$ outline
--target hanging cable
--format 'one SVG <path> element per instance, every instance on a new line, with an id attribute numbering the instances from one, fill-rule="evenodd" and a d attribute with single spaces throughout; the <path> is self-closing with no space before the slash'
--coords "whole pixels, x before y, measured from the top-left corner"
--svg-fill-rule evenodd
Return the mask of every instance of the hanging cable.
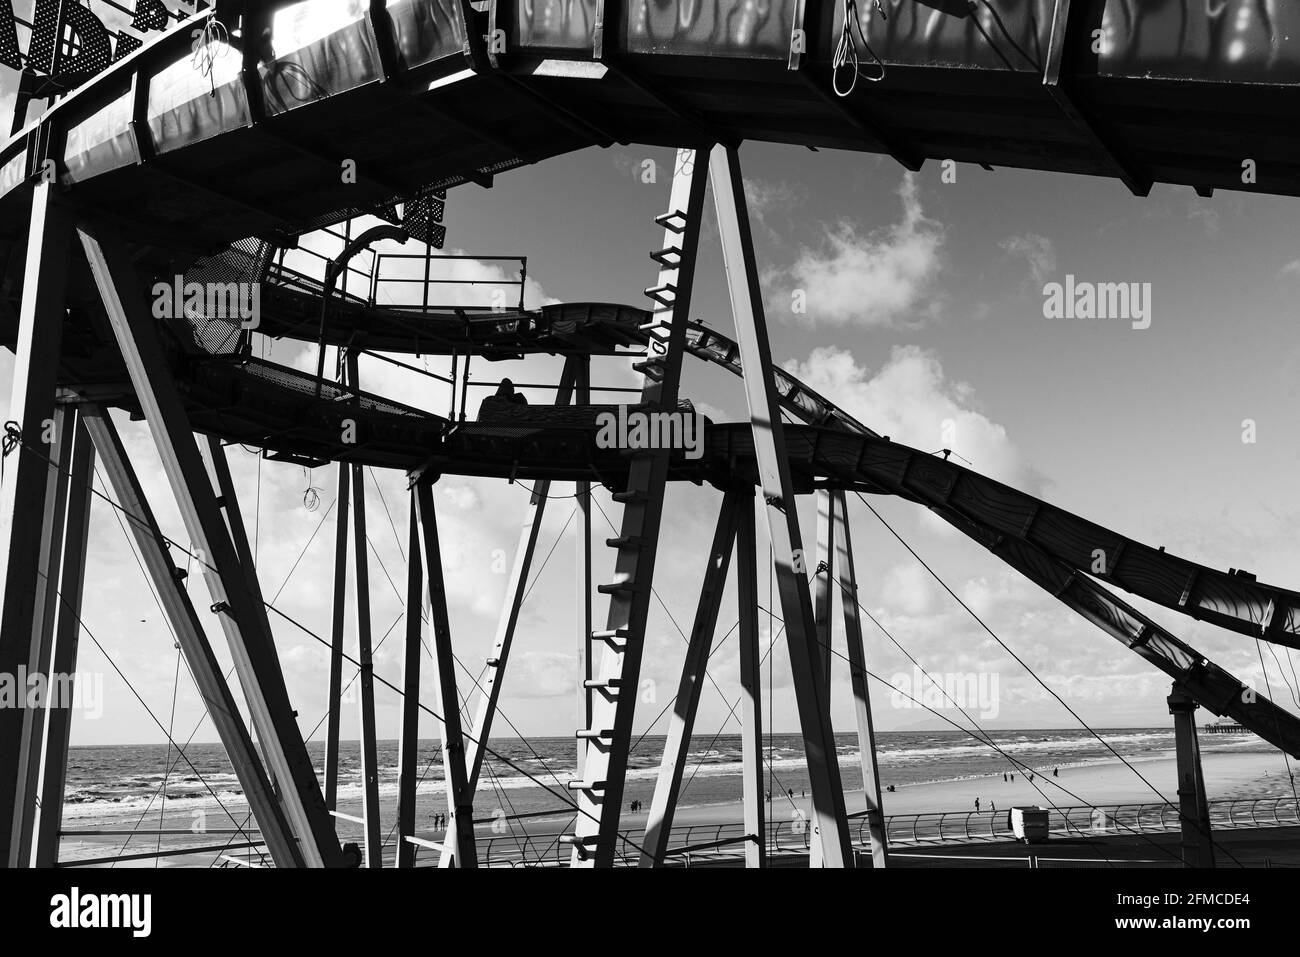
<path id="1" fill-rule="evenodd" d="M 856 0 L 842 0 L 843 20 L 841 31 L 832 59 L 832 83 L 835 93 L 841 97 L 848 97 L 854 90 L 859 77 L 872 83 L 885 79 L 886 68 L 884 63 L 871 47 L 862 26 Z M 874 76 L 863 72 L 861 68 L 861 55 L 859 51 L 859 41 L 861 47 L 879 69 L 879 74 Z M 847 89 L 840 89 L 839 72 L 846 67 L 852 70 L 852 79 Z M 870 0 L 883 21 L 889 19 L 880 0 Z M 853 34 L 856 27 L 856 40 Z"/>
<path id="2" fill-rule="evenodd" d="M 854 492 L 859 500 L 904 547 L 936 581 L 1011 658 L 1017 662 L 1034 681 L 1055 700 L 1093 737 L 1126 767 L 1164 803 L 1178 810 L 1155 786 L 1150 780 L 1093 728 L 983 621 L 980 617 L 938 574 L 866 500 L 860 492 Z M 1219 847 L 1226 855 L 1233 857 L 1227 851 Z"/>

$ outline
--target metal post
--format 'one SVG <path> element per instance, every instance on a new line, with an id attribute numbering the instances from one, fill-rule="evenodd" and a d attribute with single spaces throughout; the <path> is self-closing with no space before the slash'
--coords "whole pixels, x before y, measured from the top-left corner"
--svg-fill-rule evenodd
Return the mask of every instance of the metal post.
<path id="1" fill-rule="evenodd" d="M 225 633 L 267 759 L 269 772 L 279 784 L 281 798 L 308 867 L 342 865 L 342 853 L 291 704 L 264 607 L 252 595 L 191 432 L 180 394 L 172 378 L 155 323 L 141 295 L 136 276 L 122 242 L 101 225 L 81 225 L 77 228 L 118 344 L 193 546 L 203 557 L 202 566 L 216 613 Z"/>
<path id="2" fill-rule="evenodd" d="M 772 362 L 739 162 L 735 147 L 718 145 L 712 151 L 710 163 L 721 240 L 742 364 L 757 461 L 775 560 L 781 602 L 813 800 L 813 838 L 822 840 L 825 867 L 854 867 L 833 733 L 818 670 L 820 663 L 812 598 L 809 588 L 796 506 L 797 502 L 786 453 L 780 411 L 771 376 Z"/>
<path id="3" fill-rule="evenodd" d="M 354 571 L 356 588 L 357 614 L 359 709 L 363 791 L 362 813 L 365 839 L 364 861 L 367 868 L 382 868 L 382 839 L 378 790 L 377 746 L 368 565 L 366 502 L 363 465 L 353 464 L 351 468 L 352 504 L 354 531 Z M 356 394 L 360 391 L 357 351 L 349 349 L 345 356 L 346 386 Z"/>
<path id="4" fill-rule="evenodd" d="M 757 550 L 753 490 L 747 487 L 738 511 L 736 554 L 740 680 L 742 692 L 742 749 L 744 828 L 750 839 L 745 846 L 746 868 L 767 867 L 766 827 L 764 803 L 764 781 L 762 751 L 761 656 L 758 622 Z"/>
<path id="5" fill-rule="evenodd" d="M 520 534 L 492 647 L 487 659 L 486 675 L 477 702 L 473 725 L 477 740 L 471 743 L 466 761 L 467 782 L 471 797 L 475 794 L 499 700 L 503 681 L 523 601 L 529 585 L 528 580 L 551 484 L 549 480 L 539 480 L 534 486 Z M 572 357 L 564 363 L 554 405 L 561 406 L 569 404 L 583 361 Z M 447 867 L 454 863 L 457 825 L 452 819 L 446 833 L 440 866 Z M 586 691 L 580 686 L 580 694 Z"/>
<path id="6" fill-rule="evenodd" d="M 735 491 L 728 491 L 723 499 L 702 585 L 695 620 L 690 635 L 678 689 L 665 743 L 660 770 L 647 822 L 639 863 L 641 867 L 651 867 L 664 863 L 686 761 L 689 754 L 692 731 L 704 683 L 736 532 L 738 511 L 751 503 Z"/>
<path id="7" fill-rule="evenodd" d="M 120 438 L 108 414 L 97 406 L 82 406 L 81 417 L 139 551 L 143 563 L 174 632 L 213 724 L 224 746 L 276 866 L 302 866 L 303 859 L 292 830 L 277 800 L 240 712 L 211 647 L 177 568 Z M 61 617 L 58 653 L 61 646 L 74 662 L 79 621 L 66 623 Z M 46 837 L 57 841 L 57 833 Z"/>
<path id="8" fill-rule="evenodd" d="M 27 666 L 37 611 L 41 546 L 41 527 L 47 504 L 49 463 L 39 441 L 53 415 L 65 308 L 65 290 L 72 221 L 50 183 L 42 182 L 34 187 L 9 413 L 19 433 L 19 441 L 6 459 L 4 480 L 0 484 L 0 656 L 0 674 L 16 675 Z M 16 768 L 23 735 L 23 708 L 0 708 L 0 768 Z M 20 782 L 0 782 L 0 865 L 11 865 L 16 786 Z"/>
<path id="9" fill-rule="evenodd" d="M 847 510 L 847 497 L 841 489 L 833 492 L 838 572 L 854 703 L 862 779 L 870 837 L 873 869 L 888 866 L 888 847 L 870 701 L 865 651 L 859 611 L 855 568 Z"/>
<path id="10" fill-rule="evenodd" d="M 57 862 L 67 757 L 70 735 L 77 649 L 85 569 L 85 552 L 91 501 L 94 449 L 84 425 L 78 420 L 70 439 L 72 450 L 64 528 L 61 569 L 50 577 L 58 583 L 58 603 L 48 623 L 53 630 L 49 672 L 63 690 L 57 699 L 52 695 L 45 708 L 42 751 L 36 788 L 37 802 L 34 826 L 34 846 L 30 860 L 34 867 L 53 867 Z"/>
<path id="11" fill-rule="evenodd" d="M 400 868 L 415 867 L 416 846 L 406 838 L 414 836 L 416 827 L 416 789 L 418 768 L 420 693 L 423 569 L 420 553 L 419 528 L 415 500 L 411 499 L 408 538 L 408 568 L 406 606 L 406 626 L 402 681 L 403 693 L 398 753 L 399 781 L 396 866 Z"/>
<path id="12" fill-rule="evenodd" d="M 835 574 L 835 524 L 836 498 L 828 489 L 821 489 L 816 493 L 817 517 L 816 529 L 818 562 L 814 578 L 816 585 L 814 609 L 816 632 L 818 674 L 822 684 L 825 706 L 829 714 L 831 695 L 832 624 L 834 597 L 832 586 Z M 822 867 L 821 843 L 815 832 L 809 844 L 810 867 Z"/>
<path id="13" fill-rule="evenodd" d="M 432 488 L 427 480 L 422 480 L 414 490 L 423 548 L 423 559 L 428 583 L 435 666 L 437 674 L 443 730 L 443 769 L 449 807 L 455 826 L 454 867 L 477 868 L 473 815 L 473 793 L 469 787 L 455 671 L 455 661 L 452 648 L 446 595 Z"/>
<path id="14" fill-rule="evenodd" d="M 349 515 L 350 465 L 340 461 L 338 468 L 338 486 L 336 520 L 336 533 L 328 690 L 328 706 L 325 757 L 325 783 L 324 798 L 328 811 L 337 811 L 342 682 L 343 648 L 345 642 Z"/>
<path id="15" fill-rule="evenodd" d="M 575 484 L 576 523 L 575 528 L 575 564 L 577 624 L 577 657 L 576 718 L 578 727 L 587 728 L 591 726 L 591 708 L 587 685 L 592 675 L 589 647 L 593 626 L 592 585 L 592 550 L 591 545 L 592 525 L 591 482 L 581 481 Z M 579 406 L 590 404 L 590 356 L 576 358 L 576 387 L 574 401 Z M 581 779 L 584 774 L 587 746 L 586 739 L 576 738 L 576 777 Z"/>
<path id="16" fill-rule="evenodd" d="M 1194 699 L 1175 681 L 1167 701 L 1174 722 L 1182 856 L 1185 867 L 1215 868 L 1215 858 L 1208 806 L 1204 783 L 1194 714 L 1198 706 Z"/>
<path id="17" fill-rule="evenodd" d="M 59 580 L 64 542 L 64 521 L 67 503 L 73 429 L 76 419 L 76 411 L 65 404 L 55 407 L 48 444 L 47 488 L 40 532 L 39 578 L 27 662 L 27 680 L 44 682 L 47 700 L 31 706 L 20 700 L 23 723 L 17 766 L 13 771 L 15 786 L 14 836 L 11 852 L 11 866 L 28 866 L 32 860 L 38 810 L 39 780 L 45 743 L 46 711 L 57 684 L 52 685 L 50 667 L 59 592 Z"/>

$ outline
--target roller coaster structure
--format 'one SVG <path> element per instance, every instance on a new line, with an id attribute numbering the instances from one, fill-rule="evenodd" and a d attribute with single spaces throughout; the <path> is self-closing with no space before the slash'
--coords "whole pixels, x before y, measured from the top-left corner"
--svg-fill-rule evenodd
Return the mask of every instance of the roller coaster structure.
<path id="1" fill-rule="evenodd" d="M 1110 586 L 1246 636 L 1300 648 L 1300 593 L 1199 565 L 1142 544 L 952 463 L 881 437 L 772 363 L 740 170 L 739 145 L 746 138 L 884 154 L 913 169 L 928 157 L 1115 177 L 1137 195 L 1159 182 L 1300 196 L 1300 173 L 1286 131 L 1300 86 L 1300 13 L 1263 0 L 1204 7 L 1186 0 L 1139 11 L 1125 0 L 889 0 L 874 18 L 831 0 L 676 2 L 402 0 L 361 4 L 245 0 L 200 11 L 114 60 L 53 62 L 80 84 L 28 85 L 29 98 L 63 96 L 0 144 L 0 331 L 17 356 L 7 442 L 15 454 L 0 486 L 0 673 L 70 674 L 75 667 L 93 463 L 102 465 L 276 866 L 343 866 L 352 862 L 336 838 L 340 688 L 349 524 L 356 553 L 365 864 L 381 865 L 363 468 L 403 469 L 410 481 L 408 606 L 399 765 L 398 866 L 414 864 L 416 771 L 422 603 L 429 605 L 450 828 L 438 849 L 443 866 L 477 866 L 472 808 L 551 482 L 576 482 L 580 520 L 579 613 L 584 629 L 571 865 L 663 864 L 732 551 L 740 606 L 746 864 L 764 864 L 754 494 L 767 521 L 811 787 L 813 864 L 857 866 L 830 719 L 830 634 L 834 592 L 841 589 L 873 867 L 888 863 L 847 510 L 848 492 L 895 495 L 927 508 L 1172 678 L 1186 860 L 1211 864 L 1191 709 L 1205 706 L 1300 758 L 1300 719 L 1259 695 L 1119 597 Z M 387 306 L 333 289 L 346 257 L 330 263 L 324 284 L 286 268 L 276 255 L 308 232 L 369 216 L 433 245 L 445 190 L 593 145 L 634 142 L 678 148 L 649 308 L 589 303 L 489 311 Z M 319 781 L 295 719 L 222 444 L 240 442 L 280 459 L 340 469 L 326 765 Z M 724 492 L 646 832 L 633 841 L 619 827 L 665 490 L 669 481 L 709 482 Z M 448 474 L 535 481 L 470 734 L 461 725 L 432 485 Z M 499 358 L 545 353 L 566 357 L 553 408 L 486 402 L 477 420 L 437 416 L 362 391 L 356 359 L 359 351 Z M 674 449 L 607 449 L 597 442 L 590 358 L 636 355 L 643 411 L 677 409 L 683 358 L 709 361 L 744 379 L 749 420 L 707 425 L 699 458 Z M 70 715 L 52 708 L 0 709 L 0 859 L 15 867 L 57 863 Z M 110 406 L 146 420 L 227 642 L 249 718 L 246 724 L 113 422 Z M 262 335 L 336 347 L 340 376 L 307 375 L 252 356 L 252 330 L 202 307 L 157 322 L 147 292 L 181 274 L 187 283 L 257 285 Z M 737 340 L 691 321 L 691 297 L 707 182 L 713 189 Z M 603 627 L 592 621 L 590 483 L 609 487 L 623 508 Z M 869 26 L 851 45 L 871 67 L 848 92 L 835 50 L 851 15 Z M 816 572 L 811 586 L 797 510 L 801 495 L 817 500 Z"/>

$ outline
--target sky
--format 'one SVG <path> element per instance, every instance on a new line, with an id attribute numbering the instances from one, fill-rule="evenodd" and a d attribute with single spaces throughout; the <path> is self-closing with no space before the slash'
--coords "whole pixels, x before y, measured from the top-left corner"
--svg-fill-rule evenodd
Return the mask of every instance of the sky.
<path id="1" fill-rule="evenodd" d="M 948 447 L 968 466 L 1153 546 L 1218 568 L 1243 567 L 1284 588 L 1300 586 L 1300 545 L 1295 540 L 1300 342 L 1292 330 L 1300 270 L 1293 200 L 1158 186 L 1142 200 L 1113 180 L 957 165 L 952 176 L 933 159 L 914 175 L 877 156 L 747 142 L 741 152 L 774 359 L 875 430 L 926 452 Z M 588 150 L 500 175 L 491 190 L 468 184 L 449 192 L 447 252 L 528 257 L 528 302 L 595 301 L 643 304 L 671 179 L 671 151 L 631 146 Z M 922 509 L 885 497 L 870 503 L 1033 672 L 1093 727 L 1167 726 L 1169 679 Z M 73 744 L 131 743 L 216 738 L 115 514 L 95 503 L 79 671 L 102 676 L 104 716 L 77 716 Z M 850 499 L 860 601 L 896 643 L 868 621 L 867 667 L 887 681 L 913 670 L 898 644 L 936 676 L 981 675 L 997 684 L 997 698 L 979 719 L 982 728 L 1077 728 L 1079 723 L 930 576 L 866 507 Z M 229 448 L 266 598 L 316 636 L 328 637 L 336 472 L 268 462 L 236 445 Z M 576 646 L 572 485 L 554 484 L 544 518 L 534 585 L 525 603 L 505 683 L 497 734 L 569 735 L 575 727 Z M 461 693 L 470 695 L 490 647 L 529 490 L 522 484 L 445 475 L 435 488 Z M 686 484 L 668 494 L 644 664 L 637 728 L 661 732 L 677 681 L 721 494 Z M 367 476 L 376 673 L 400 685 L 407 504 L 404 476 L 377 470 Z M 1131 598 L 1131 603 L 1280 704 L 1296 709 L 1292 654 Z M 304 735 L 323 735 L 328 657 L 324 644 L 273 614 L 277 644 Z M 1150 290 L 1149 328 L 1124 319 L 1046 318 L 1044 288 L 1069 276 L 1076 282 L 1141 284 Z M 734 584 L 729 584 L 695 734 L 739 731 L 732 709 L 739 692 Z M 731 336 L 734 328 L 710 197 L 703 229 L 692 316 Z M 682 392 L 716 421 L 744 421 L 747 408 L 739 379 L 688 358 Z M 445 415 L 449 398 L 440 384 L 363 357 L 364 388 Z M 187 541 L 145 426 L 117 419 L 167 534 Z M 770 657 L 773 728 L 798 730 L 783 634 Z M 946 727 L 871 683 L 877 730 Z M 558 375 L 558 360 L 537 356 L 520 363 L 474 364 L 477 381 L 541 381 Z M 613 555 L 602 542 L 620 509 L 601 490 L 595 520 L 596 581 L 606 580 Z M 841 732 L 854 729 L 847 664 L 835 658 L 832 719 Z M 314 345 L 257 342 L 259 353 L 301 369 L 315 368 Z M 635 382 L 624 360 L 597 360 L 592 380 L 607 385 Z M 380 737 L 398 734 L 397 695 L 378 688 Z M 763 648 L 771 640 L 767 574 L 759 571 Z M 7 411 L 13 356 L 0 354 L 0 416 Z M 500 265 L 460 265 L 455 275 L 506 278 Z M 805 543 L 815 541 L 812 500 L 800 504 Z M 437 710 L 434 678 L 426 655 L 422 699 Z M 344 706 L 344 737 L 359 725 L 354 695 Z M 421 357 L 410 361 L 445 374 L 447 360 Z M 210 603 L 196 574 L 190 584 L 200 610 Z M 228 662 L 221 631 L 208 621 L 214 648 Z M 833 646 L 845 654 L 838 608 Z M 759 516 L 760 553 L 766 552 L 766 522 Z"/>

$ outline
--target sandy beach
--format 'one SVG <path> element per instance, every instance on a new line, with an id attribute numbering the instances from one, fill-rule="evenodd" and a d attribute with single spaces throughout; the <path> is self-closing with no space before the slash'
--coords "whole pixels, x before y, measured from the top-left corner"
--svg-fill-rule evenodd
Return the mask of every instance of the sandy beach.
<path id="1" fill-rule="evenodd" d="M 1038 773 L 1032 783 L 1018 772 L 1013 783 L 997 774 L 902 786 L 883 795 L 886 816 L 974 811 L 977 797 L 982 810 L 1005 810 L 1014 805 L 1070 807 L 1176 802 L 1176 763 L 1172 755 L 1130 760 L 1131 768 L 1118 761 L 1060 767 L 1058 777 Z M 1202 758 L 1209 800 L 1292 797 L 1292 791 L 1281 755 L 1262 753 L 1205 753 Z M 120 836 L 82 836 L 63 840 L 62 860 L 72 860 L 124 852 L 144 852 L 154 846 L 154 838 L 138 837 L 125 847 Z M 675 820 L 676 826 L 733 824 L 743 820 L 741 801 L 680 807 Z M 811 798 L 804 790 L 796 790 L 793 795 L 775 793 L 768 805 L 770 822 L 788 822 L 811 813 Z M 572 811 L 563 811 L 510 824 L 509 833 L 553 834 L 571 829 Z M 428 829 L 434 811 L 443 807 L 438 794 L 427 793 L 421 799 L 420 836 L 430 841 L 440 841 L 443 831 Z M 382 832 L 390 843 L 385 855 L 390 857 L 396 802 L 381 799 Z M 164 838 L 162 846 L 222 844 L 225 838 L 186 835 L 182 838 Z M 643 811 L 623 815 L 623 826 L 630 835 L 643 831 L 646 815 Z M 208 866 L 217 855 L 210 853 L 177 859 L 165 859 L 160 863 Z M 865 810 L 863 793 L 854 787 L 845 793 L 849 814 Z M 362 836 L 360 826 L 345 820 L 338 820 L 340 839 L 356 841 Z M 491 794 L 484 794 L 476 812 L 481 819 L 490 817 Z M 105 823 L 101 826 L 129 829 L 134 820 Z M 493 838 L 492 826 L 486 823 L 479 826 L 484 840 Z M 633 794 L 648 808 L 653 785 L 643 794 Z M 358 804 L 347 804 L 339 810 L 353 815 L 361 813 Z M 422 860 L 435 852 L 421 850 Z M 134 866 L 155 866 L 151 860 Z M 737 795 L 741 780 L 734 781 Z M 174 823 L 184 827 L 185 818 Z"/>

